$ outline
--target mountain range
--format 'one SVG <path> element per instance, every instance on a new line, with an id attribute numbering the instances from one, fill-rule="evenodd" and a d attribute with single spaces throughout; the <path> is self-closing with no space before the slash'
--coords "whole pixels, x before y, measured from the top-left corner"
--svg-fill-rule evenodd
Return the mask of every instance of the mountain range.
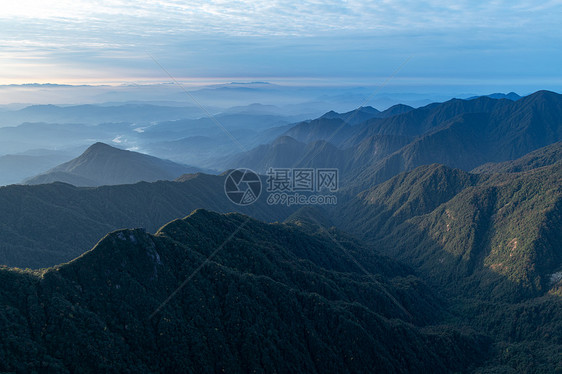
<path id="1" fill-rule="evenodd" d="M 431 104 L 420 108 L 397 106 L 382 112 L 366 106 L 347 113 L 328 112 L 318 119 L 273 127 L 278 138 L 248 151 L 222 158 L 223 169 L 249 167 L 262 173 L 271 167 L 336 167 L 342 176 L 335 206 L 298 206 L 269 205 L 265 191 L 252 205 L 240 206 L 229 201 L 224 191 L 228 171 L 218 175 L 187 173 L 174 180 L 123 184 L 121 174 L 138 176 L 178 164 L 96 143 L 81 156 L 51 171 L 52 181 L 61 173 L 96 181 L 95 187 L 77 187 L 61 182 L 0 187 L 0 255 L 2 287 L 0 291 L 0 372 L 321 372 L 552 373 L 562 369 L 562 95 L 543 90 L 525 97 L 482 97 Z M 111 179 L 120 185 L 104 185 Z"/>
<path id="2" fill-rule="evenodd" d="M 333 167 L 340 167 L 340 174 L 348 188 L 356 192 L 385 181 L 400 173 L 424 165 L 439 163 L 469 171 L 485 163 L 513 160 L 537 149 L 562 140 L 562 95 L 547 91 L 540 91 L 516 101 L 481 97 L 470 100 L 455 99 L 442 103 L 436 103 L 423 107 L 409 110 L 382 118 L 375 117 L 358 124 L 350 124 L 339 118 L 323 118 L 298 124 L 284 134 L 282 138 L 231 158 L 228 167 L 248 167 L 260 172 L 265 172 L 264 165 L 275 165 L 278 160 L 284 161 L 278 167 L 323 167 L 328 156 Z M 285 150 L 281 144 L 293 144 Z M 301 143 L 291 142 L 287 136 Z M 324 154 L 325 148 L 333 148 Z"/>
<path id="3" fill-rule="evenodd" d="M 219 212 L 240 212 L 264 221 L 282 221 L 296 209 L 282 206 L 269 206 L 263 199 L 249 206 L 239 206 L 232 203 L 224 193 L 225 175 L 189 174 L 174 181 L 144 182 L 128 185 L 106 186 L 94 188 L 80 188 L 61 182 L 39 185 L 14 185 L 0 188 L 0 202 L 4 208 L 0 212 L 0 237 L 5 238 L 0 243 L 0 264 L 25 268 L 39 268 L 57 265 L 71 260 L 92 247 L 107 232 L 122 228 L 143 228 L 153 233 L 170 220 L 183 217 L 199 207 Z"/>

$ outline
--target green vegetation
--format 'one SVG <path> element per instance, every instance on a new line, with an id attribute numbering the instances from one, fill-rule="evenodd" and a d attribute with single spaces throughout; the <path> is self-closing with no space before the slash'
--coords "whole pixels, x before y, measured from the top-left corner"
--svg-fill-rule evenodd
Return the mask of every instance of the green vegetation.
<path id="1" fill-rule="evenodd" d="M 506 174 L 470 174 L 438 165 L 425 166 L 403 174 L 358 195 L 336 212 L 328 212 L 328 216 L 335 224 L 352 233 L 378 250 L 413 267 L 424 280 L 447 299 L 451 317 L 447 323 L 454 326 L 469 326 L 494 340 L 493 358 L 475 372 L 482 373 L 550 373 L 562 370 L 562 207 L 562 162 L 551 158 L 555 146 L 510 163 L 525 171 Z M 537 155 L 547 155 L 548 162 L 537 162 Z"/>
<path id="2" fill-rule="evenodd" d="M 295 225 L 265 224 L 237 214 L 222 215 L 200 210 L 185 219 L 171 222 L 154 235 L 138 230 L 121 230 L 107 235 L 95 248 L 69 263 L 39 272 L 20 272 L 10 269 L 0 269 L 3 287 L 0 293 L 0 370 L 24 372 L 254 372 L 364 372 L 365 368 L 377 372 L 450 372 L 477 365 L 485 359 L 489 341 L 470 330 L 441 326 L 445 313 L 440 299 L 405 267 L 352 243 L 344 244 L 372 275 L 365 275 L 327 236 L 307 234 Z M 243 228 L 151 319 L 150 314 L 192 274 L 211 252 L 242 224 Z"/>
<path id="3" fill-rule="evenodd" d="M 279 206 L 269 206 L 262 200 L 255 204 L 245 207 L 236 206 L 228 200 L 223 191 L 224 177 L 201 174 L 187 176 L 175 182 L 164 181 L 152 183 L 143 182 L 132 185 L 108 186 L 93 188 L 79 188 L 60 183 L 34 186 L 14 186 L 0 187 L 0 252 L 0 264 L 25 268 L 37 268 L 46 267 L 69 261 L 90 249 L 108 232 L 122 228 L 144 228 L 150 232 L 154 232 L 165 223 L 177 218 L 184 217 L 195 209 L 204 208 L 220 212 L 237 211 L 265 221 L 283 221 L 293 210 Z"/>
<path id="4" fill-rule="evenodd" d="M 176 181 L 81 189 L 65 184 L 0 187 L 0 262 L 21 267 L 43 267 L 69 262 L 41 270 L 0 269 L 0 371 L 23 372 L 389 372 L 562 373 L 562 163 L 560 147 L 562 110 L 560 94 L 540 92 L 514 102 L 487 98 L 451 101 L 413 110 L 396 108 L 401 114 L 347 126 L 339 142 L 351 148 L 338 149 L 323 138 L 331 131 L 322 125 L 339 126 L 342 120 L 333 113 L 319 121 L 302 123 L 292 135 L 314 143 L 303 144 L 287 136 L 242 156 L 260 168 L 276 163 L 340 167 L 348 186 L 338 197 L 339 206 L 293 209 L 267 206 L 263 200 L 244 209 L 231 204 L 223 193 L 224 176 L 186 175 Z M 270 224 L 235 213 L 223 215 L 199 209 L 186 218 L 177 219 L 200 207 L 221 212 L 236 210 Z M 88 251 L 101 236 L 122 227 L 143 227 L 155 235 L 140 229 L 113 231 Z"/>
<path id="5" fill-rule="evenodd" d="M 471 171 L 474 173 L 510 173 L 527 171 L 542 167 L 551 165 L 561 160 L 562 160 L 562 142 L 558 142 L 551 145 L 541 148 L 526 155 L 518 159 L 499 163 L 488 163 L 480 166 Z"/>

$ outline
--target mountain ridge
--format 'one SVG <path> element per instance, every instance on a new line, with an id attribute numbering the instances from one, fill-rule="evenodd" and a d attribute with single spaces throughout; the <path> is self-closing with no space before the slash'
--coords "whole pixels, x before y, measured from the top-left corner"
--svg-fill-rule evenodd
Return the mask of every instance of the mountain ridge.
<path id="1" fill-rule="evenodd" d="M 137 372 L 167 371 L 198 372 L 218 371 L 239 372 L 259 371 L 323 372 L 337 368 L 339 372 L 359 373 L 366 367 L 380 371 L 407 372 L 412 366 L 446 372 L 481 363 L 486 356 L 487 339 L 471 331 L 435 325 L 440 302 L 423 283 L 402 267 L 403 276 L 365 277 L 328 238 L 309 235 L 291 226 L 264 224 L 237 214 L 224 215 L 198 210 L 185 219 L 171 222 L 153 236 L 140 230 L 121 230 L 108 234 L 90 251 L 69 263 L 34 273 L 0 269 L 0 277 L 10 284 L 10 295 L 30 295 L 25 305 L 1 292 L 0 297 L 10 311 L 0 310 L 0 325 L 8 320 L 12 327 L 0 340 L 12 342 L 10 346 L 0 345 L 4 359 L 0 364 L 2 370 L 49 370 L 61 372 L 133 370 Z M 360 248 L 350 247 L 350 251 L 361 256 L 370 271 L 393 263 Z M 393 302 L 388 299 L 391 294 L 407 308 L 417 307 L 415 320 L 405 323 Z M 205 262 L 215 245 L 241 225 L 242 229 L 216 256 Z M 175 291 L 179 294 L 163 304 L 163 298 Z M 295 235 L 290 247 L 284 244 L 285 237 Z M 26 331 L 44 331 L 40 336 L 21 332 Z M 405 338 L 389 341 L 386 336 L 400 336 Z M 207 264 L 197 272 L 197 265 Z M 187 354 L 182 347 L 192 347 Z"/>

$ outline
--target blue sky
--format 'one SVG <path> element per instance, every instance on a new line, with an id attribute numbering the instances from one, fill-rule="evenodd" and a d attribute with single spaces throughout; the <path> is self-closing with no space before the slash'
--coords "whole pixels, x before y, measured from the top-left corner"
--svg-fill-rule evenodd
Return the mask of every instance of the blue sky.
<path id="1" fill-rule="evenodd" d="M 562 15 L 562 1 L 412 1 L 303 0 L 173 1 L 164 0 L 108 1 L 60 0 L 56 1 L 18 0 L 3 3 L 0 13 L 0 84 L 39 83 L 108 83 L 169 81 L 168 77 L 149 56 L 149 53 L 176 78 L 188 82 L 217 82 L 233 80 L 265 80 L 277 82 L 307 82 L 311 84 L 377 84 L 392 74 L 407 61 L 397 74 L 393 85 L 407 89 L 417 86 L 455 87 L 466 90 L 481 91 L 534 90 L 544 88 L 561 92 L 562 34 L 559 26 Z"/>

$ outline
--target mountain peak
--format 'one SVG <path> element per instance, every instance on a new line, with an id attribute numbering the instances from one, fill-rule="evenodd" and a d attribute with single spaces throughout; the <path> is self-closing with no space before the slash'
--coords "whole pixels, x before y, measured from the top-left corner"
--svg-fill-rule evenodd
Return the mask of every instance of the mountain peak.
<path id="1" fill-rule="evenodd" d="M 330 110 L 330 111 L 321 116 L 320 118 L 327 118 L 329 119 L 338 118 L 342 115 L 341 114 L 334 111 L 335 110 Z"/>
<path id="2" fill-rule="evenodd" d="M 108 144 L 101 142 L 96 142 L 86 149 L 86 151 L 82 154 L 84 155 L 88 154 L 92 152 L 108 152 L 117 151 L 128 152 L 128 151 L 118 148 L 112 146 Z"/>
<path id="3" fill-rule="evenodd" d="M 381 114 L 385 117 L 390 117 L 401 114 L 406 113 L 414 109 L 413 107 L 403 104 L 396 104 L 381 112 Z"/>
<path id="4" fill-rule="evenodd" d="M 552 100 L 560 97 L 561 95 L 555 92 L 546 90 L 540 90 L 536 92 L 525 97 L 523 98 L 526 99 L 530 99 L 537 100 L 541 99 L 548 100 Z"/>
<path id="5" fill-rule="evenodd" d="M 116 148 L 114 147 L 102 142 L 97 142 L 93 144 L 87 149 L 96 149 L 105 148 L 105 149 L 112 148 Z"/>
<path id="6" fill-rule="evenodd" d="M 140 153 L 116 148 L 101 142 L 96 142 L 78 157 L 66 163 L 60 165 L 39 176 L 27 180 L 25 184 L 41 184 L 59 181 L 70 183 L 76 186 L 92 186 L 126 184 L 136 183 L 142 181 L 151 182 L 159 180 L 174 180 L 182 175 L 202 171 L 199 169 Z"/>

